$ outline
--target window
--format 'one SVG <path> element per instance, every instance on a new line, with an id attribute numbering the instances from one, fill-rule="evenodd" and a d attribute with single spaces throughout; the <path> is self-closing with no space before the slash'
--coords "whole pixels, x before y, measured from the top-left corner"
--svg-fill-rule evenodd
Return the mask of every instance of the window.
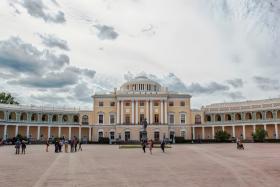
<path id="1" fill-rule="evenodd" d="M 154 141 L 159 141 L 160 133 L 158 132 L 154 132 Z"/>
<path id="2" fill-rule="evenodd" d="M 144 114 L 140 114 L 140 122 L 143 122 L 145 117 L 144 118 Z"/>
<path id="3" fill-rule="evenodd" d="M 154 123 L 157 123 L 155 124 L 159 123 L 159 114 L 154 114 Z"/>
<path id="4" fill-rule="evenodd" d="M 155 101 L 154 104 L 154 106 L 159 106 L 159 102 L 157 101 Z"/>
<path id="5" fill-rule="evenodd" d="M 170 101 L 169 104 L 169 106 L 174 106 L 174 102 L 172 101 Z"/>
<path id="6" fill-rule="evenodd" d="M 140 106 L 145 106 L 145 102 L 144 101 L 140 101 Z"/>
<path id="7" fill-rule="evenodd" d="M 115 122 L 115 115 L 114 114 L 110 114 L 110 124 L 114 124 Z"/>
<path id="8" fill-rule="evenodd" d="M 174 114 L 170 114 L 169 117 L 169 122 L 170 124 L 174 124 Z"/>
<path id="9" fill-rule="evenodd" d="M 130 139 L 130 132 L 129 131 L 125 131 L 125 141 L 129 141 Z"/>
<path id="10" fill-rule="evenodd" d="M 185 137 L 185 131 L 181 131 L 181 137 Z"/>
<path id="11" fill-rule="evenodd" d="M 99 137 L 99 138 L 103 138 L 103 132 L 101 131 L 98 133 Z"/>
<path id="12" fill-rule="evenodd" d="M 110 102 L 110 106 L 113 107 L 115 106 L 115 102 Z"/>
<path id="13" fill-rule="evenodd" d="M 128 124 L 130 123 L 130 116 L 131 115 L 127 114 L 125 116 L 125 123 Z"/>
<path id="14" fill-rule="evenodd" d="M 103 107 L 104 106 L 104 102 L 100 101 L 99 103 L 99 107 Z"/>
<path id="15" fill-rule="evenodd" d="M 130 106 L 130 102 L 125 102 L 125 106 Z"/>
<path id="16" fill-rule="evenodd" d="M 201 116 L 199 115 L 195 115 L 195 124 L 201 124 Z M 211 120 L 212 119 L 208 120 L 211 121 Z"/>
<path id="17" fill-rule="evenodd" d="M 84 125 L 88 125 L 88 116 L 87 115 L 83 115 L 82 120 L 82 124 Z"/>
<path id="18" fill-rule="evenodd" d="M 180 106 L 185 106 L 185 101 L 181 101 L 180 104 Z"/>
<path id="19" fill-rule="evenodd" d="M 115 133 L 111 131 L 110 134 L 110 139 L 113 140 L 115 139 Z"/>
<path id="20" fill-rule="evenodd" d="M 186 120 L 185 117 L 186 119 L 186 115 L 184 114 L 180 114 L 180 122 L 181 124 L 185 124 Z"/>
<path id="21" fill-rule="evenodd" d="M 99 118 L 98 116 L 99 122 L 98 120 L 99 124 L 103 124 L 103 120 L 104 122 L 103 118 L 103 114 L 99 114 Z"/>

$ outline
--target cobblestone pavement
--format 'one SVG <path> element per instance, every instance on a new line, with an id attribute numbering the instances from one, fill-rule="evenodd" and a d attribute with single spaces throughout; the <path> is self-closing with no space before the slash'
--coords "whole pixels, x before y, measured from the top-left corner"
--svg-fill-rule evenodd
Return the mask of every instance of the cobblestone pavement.
<path id="1" fill-rule="evenodd" d="M 83 151 L 75 153 L 61 153 L 55 154 L 52 145 L 49 152 L 45 152 L 45 146 L 41 145 L 28 145 L 26 155 L 15 155 L 14 146 L 4 146 L 0 147 L 0 186 L 7 187 L 13 187 L 17 186 L 28 187 L 34 186 L 38 187 L 47 186 L 53 187 L 58 186 L 72 187 L 97 186 L 141 186 L 146 187 L 169 186 L 201 186 L 205 187 L 210 186 L 255 186 L 268 186 L 275 187 L 280 186 L 280 144 L 245 144 L 245 151 L 236 150 L 235 144 L 201 144 L 197 145 L 175 145 L 164 154 L 158 149 L 154 149 L 152 156 L 148 153 L 144 154 L 141 149 L 118 149 L 118 146 L 112 145 L 83 145 Z"/>

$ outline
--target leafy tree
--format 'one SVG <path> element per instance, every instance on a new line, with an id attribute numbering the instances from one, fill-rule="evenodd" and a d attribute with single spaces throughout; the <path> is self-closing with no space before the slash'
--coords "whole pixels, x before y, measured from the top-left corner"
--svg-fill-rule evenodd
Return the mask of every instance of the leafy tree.
<path id="1" fill-rule="evenodd" d="M 267 131 L 263 129 L 256 129 L 256 132 L 252 134 L 253 136 L 254 141 L 259 142 L 263 142 L 264 140 L 268 135 Z"/>
<path id="2" fill-rule="evenodd" d="M 0 103 L 5 104 L 14 104 L 18 105 L 19 104 L 15 99 L 10 93 L 0 92 Z"/>
<path id="3" fill-rule="evenodd" d="M 230 134 L 225 131 L 220 130 L 216 132 L 215 135 L 215 139 L 218 141 L 223 142 L 227 140 L 230 140 L 228 139 L 232 136 Z"/>

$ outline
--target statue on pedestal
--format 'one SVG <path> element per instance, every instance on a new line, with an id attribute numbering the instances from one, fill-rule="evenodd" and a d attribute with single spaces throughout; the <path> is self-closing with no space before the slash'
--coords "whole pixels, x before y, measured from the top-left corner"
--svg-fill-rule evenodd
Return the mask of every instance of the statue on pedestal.
<path id="1" fill-rule="evenodd" d="M 142 141 L 145 141 L 146 143 L 147 139 L 147 133 L 146 129 L 148 125 L 146 117 L 141 123 L 142 126 L 144 130 L 142 132 Z"/>

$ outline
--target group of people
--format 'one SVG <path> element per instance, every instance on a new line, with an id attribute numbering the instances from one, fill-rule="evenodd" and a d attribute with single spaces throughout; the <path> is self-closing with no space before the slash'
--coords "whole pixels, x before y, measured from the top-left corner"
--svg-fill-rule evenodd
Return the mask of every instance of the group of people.
<path id="1" fill-rule="evenodd" d="M 15 154 L 20 154 L 20 148 L 21 150 L 21 154 L 25 154 L 26 146 L 27 142 L 23 141 L 25 140 L 20 140 L 18 139 L 15 143 L 15 147 L 16 151 Z"/>
<path id="2" fill-rule="evenodd" d="M 73 136 L 75 137 L 71 140 L 68 140 L 70 141 L 64 139 L 64 138 L 57 140 L 54 141 L 55 151 L 55 153 L 63 152 L 62 151 L 64 145 L 64 152 L 67 153 L 68 153 L 68 145 L 70 145 L 70 152 L 73 152 L 82 151 L 82 141 L 79 141 L 77 137 Z M 48 150 L 50 143 L 48 140 L 46 143 L 46 152 L 48 152 Z M 77 150 L 77 148 L 79 144 L 79 148 Z"/>
<path id="3" fill-rule="evenodd" d="M 144 140 L 143 139 L 141 143 L 143 151 L 145 154 L 146 152 L 146 147 L 148 143 L 150 154 L 152 154 L 152 150 L 154 146 L 154 142 L 151 138 L 148 142 Z M 160 144 L 160 145 L 162 152 L 165 152 L 165 144 L 166 144 L 164 140 L 162 140 Z"/>

